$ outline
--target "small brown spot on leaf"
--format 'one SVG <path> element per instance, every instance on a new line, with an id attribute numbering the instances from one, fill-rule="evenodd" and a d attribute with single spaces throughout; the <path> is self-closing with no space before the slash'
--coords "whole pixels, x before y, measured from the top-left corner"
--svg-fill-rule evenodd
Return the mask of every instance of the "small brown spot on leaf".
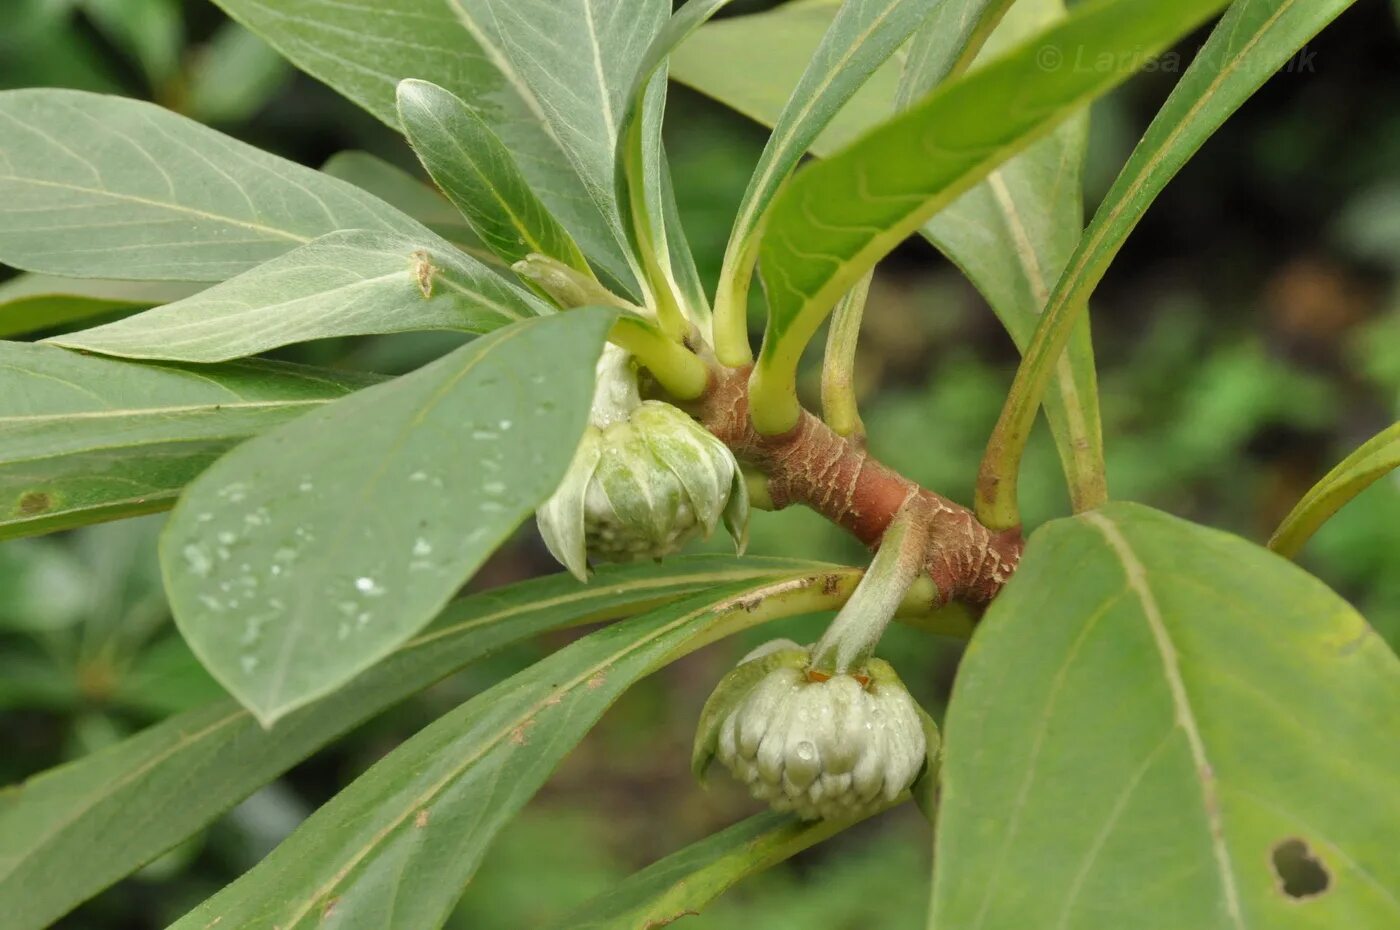
<path id="1" fill-rule="evenodd" d="M 606 671 L 600 670 L 587 680 L 586 685 L 591 691 L 602 686 L 606 680 Z"/>
<path id="2" fill-rule="evenodd" d="M 339 897 L 332 897 L 326 901 L 322 909 L 322 920 L 327 920 L 334 916 L 339 901 Z"/>
<path id="3" fill-rule="evenodd" d="M 524 745 L 527 741 L 527 730 L 534 725 L 535 721 L 530 718 L 512 730 L 510 737 L 511 742 L 516 745 Z"/>
<path id="4" fill-rule="evenodd" d="M 421 809 L 415 814 L 414 824 L 415 828 L 422 829 L 429 825 L 430 815 L 428 809 Z"/>
<path id="5" fill-rule="evenodd" d="M 1291 899 L 1301 900 L 1320 896 L 1330 889 L 1331 877 L 1326 867 L 1303 839 L 1294 837 L 1282 840 L 1273 846 L 1271 858 L 1273 868 L 1280 890 Z"/>
<path id="6" fill-rule="evenodd" d="M 18 501 L 18 513 L 23 516 L 33 516 L 47 512 L 53 508 L 53 500 L 51 494 L 41 491 L 27 491 L 22 494 Z"/>
<path id="7" fill-rule="evenodd" d="M 825 596 L 835 596 L 841 587 L 841 580 L 840 576 L 833 574 L 823 576 L 821 593 Z"/>
<path id="8" fill-rule="evenodd" d="M 563 694 L 555 692 L 545 701 L 545 706 L 555 706 L 561 703 L 563 699 Z"/>
<path id="9" fill-rule="evenodd" d="M 433 286 L 433 278 L 438 270 L 432 263 L 428 253 L 422 250 L 412 252 L 412 273 L 419 289 L 424 299 L 428 299 L 432 296 Z"/>
<path id="10" fill-rule="evenodd" d="M 689 916 L 699 916 L 699 912 L 692 910 L 685 910 L 673 915 L 648 921 L 643 930 L 654 930 L 667 926 L 684 917 Z"/>

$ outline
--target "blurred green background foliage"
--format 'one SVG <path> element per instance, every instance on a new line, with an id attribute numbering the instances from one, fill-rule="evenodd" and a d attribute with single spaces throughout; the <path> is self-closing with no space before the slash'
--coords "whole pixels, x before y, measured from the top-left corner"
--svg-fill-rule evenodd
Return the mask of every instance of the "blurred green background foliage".
<path id="1" fill-rule="evenodd" d="M 1395 2 L 1361 0 L 1238 113 L 1160 197 L 1098 293 L 1093 310 L 1112 492 L 1262 541 L 1303 492 L 1346 452 L 1400 416 L 1400 63 Z M 161 516 L 0 545 L 0 752 L 0 782 L 9 783 L 94 750 L 219 692 L 173 631 L 161 592 L 154 547 Z M 629 692 L 499 842 L 467 893 L 452 926 L 488 930 L 542 926 L 641 866 L 754 810 L 752 802 L 720 776 L 703 792 L 688 775 L 689 744 L 700 705 L 721 674 L 757 637 L 708 648 Z M 342 150 L 365 150 L 414 172 L 409 148 L 380 123 L 290 67 L 206 0 L 5 0 L 0 38 L 0 87 L 65 86 L 151 99 L 258 146 L 315 167 Z M 924 242 L 909 243 L 879 269 L 859 352 L 859 387 L 874 452 L 924 484 L 967 504 L 977 464 L 1017 359 L 1010 343 L 974 290 Z M 440 713 L 564 642 L 573 632 L 498 654 L 374 720 L 244 802 L 215 825 L 77 911 L 58 926 L 97 930 L 160 928 L 253 864 L 310 812 L 384 753 Z M 686 927 L 845 928 L 923 926 L 928 831 L 914 810 L 896 810 L 738 889 Z M 766 135 L 759 127 L 688 90 L 674 88 L 668 137 L 682 212 L 703 273 L 714 281 L 733 214 Z M 1384 480 L 1340 513 L 1305 550 L 1304 563 L 1356 604 L 1393 645 L 1400 645 L 1400 481 Z M 1091 211 L 1175 78 L 1161 70 L 1140 76 L 1094 109 L 1086 191 Z M 303 362 L 392 373 L 410 370 L 453 346 L 456 336 L 420 334 L 314 343 L 280 353 Z M 808 511 L 757 515 L 750 552 L 856 562 L 861 549 Z M 927 707 L 939 713 L 957 667 L 960 645 L 896 627 L 882 648 Z M 1030 453 L 1021 496 L 1030 526 L 1066 512 L 1067 504 L 1049 436 L 1042 429 Z M 485 588 L 555 570 L 530 526 L 472 582 Z M 808 617 L 762 633 L 810 639 L 820 627 Z M 751 0 L 730 7 L 733 16 L 773 5 Z M 816 396 L 815 357 L 805 386 Z M 1186 59 L 1204 34 L 1180 48 Z"/>

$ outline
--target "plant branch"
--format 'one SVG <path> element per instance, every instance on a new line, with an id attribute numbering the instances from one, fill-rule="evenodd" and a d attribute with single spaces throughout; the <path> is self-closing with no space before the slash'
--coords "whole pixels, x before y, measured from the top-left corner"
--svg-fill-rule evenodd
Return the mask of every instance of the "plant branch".
<path id="1" fill-rule="evenodd" d="M 1019 561 L 1023 543 L 1018 526 L 994 532 L 978 521 L 970 511 L 921 486 L 875 459 L 857 443 L 838 435 L 805 409 L 793 429 L 778 435 L 761 435 L 754 428 L 749 415 L 748 393 L 749 369 L 712 368 L 710 388 L 692 407 L 702 424 L 732 449 L 740 461 L 766 474 L 774 510 L 795 503 L 804 504 L 847 530 L 872 549 L 878 547 L 889 525 L 904 505 L 917 500 L 929 528 L 922 568 L 935 585 L 934 606 L 957 600 L 978 607 L 987 605 L 1005 583 Z"/>

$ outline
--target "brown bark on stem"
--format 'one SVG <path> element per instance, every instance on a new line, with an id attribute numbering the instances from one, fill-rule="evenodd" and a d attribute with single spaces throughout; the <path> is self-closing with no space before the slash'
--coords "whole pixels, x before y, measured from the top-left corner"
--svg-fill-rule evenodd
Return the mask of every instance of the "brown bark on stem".
<path id="1" fill-rule="evenodd" d="M 979 608 L 987 605 L 1009 578 L 1020 559 L 1023 543 L 1019 528 L 996 533 L 981 524 L 969 510 L 921 486 L 870 456 L 861 445 L 839 436 L 816 417 L 805 411 L 796 428 L 786 433 L 770 437 L 756 432 L 749 417 L 747 388 L 750 369 L 715 368 L 709 391 L 691 406 L 702 424 L 730 447 L 740 461 L 765 473 L 775 510 L 793 503 L 803 503 L 853 534 L 872 549 L 877 548 L 889 524 L 905 503 L 918 498 L 918 508 L 927 514 L 930 533 L 924 568 L 938 588 L 938 605 L 955 599 Z"/>

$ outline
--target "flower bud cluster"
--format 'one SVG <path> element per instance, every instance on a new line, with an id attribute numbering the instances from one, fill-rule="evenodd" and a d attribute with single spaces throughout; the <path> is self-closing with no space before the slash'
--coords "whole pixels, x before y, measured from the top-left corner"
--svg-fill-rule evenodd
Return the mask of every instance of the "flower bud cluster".
<path id="1" fill-rule="evenodd" d="M 723 680 L 704 710 L 696 748 L 696 768 L 699 775 L 715 757 L 760 800 L 806 819 L 864 817 L 891 802 L 912 785 L 925 763 L 930 740 L 924 717 L 892 668 L 880 659 L 871 659 L 860 674 L 839 674 L 828 677 L 810 671 L 810 651 L 793 643 L 780 643 L 761 654 L 747 658 Z"/>
<path id="2" fill-rule="evenodd" d="M 624 562 L 660 558 L 674 553 L 697 536 L 709 536 L 722 519 L 741 545 L 748 519 L 748 497 L 742 475 L 731 450 L 682 411 L 664 402 L 640 399 L 630 355 L 608 345 L 599 364 L 593 414 L 564 481 L 536 515 L 540 531 L 552 554 L 580 578 L 586 578 L 588 562 Z"/>

